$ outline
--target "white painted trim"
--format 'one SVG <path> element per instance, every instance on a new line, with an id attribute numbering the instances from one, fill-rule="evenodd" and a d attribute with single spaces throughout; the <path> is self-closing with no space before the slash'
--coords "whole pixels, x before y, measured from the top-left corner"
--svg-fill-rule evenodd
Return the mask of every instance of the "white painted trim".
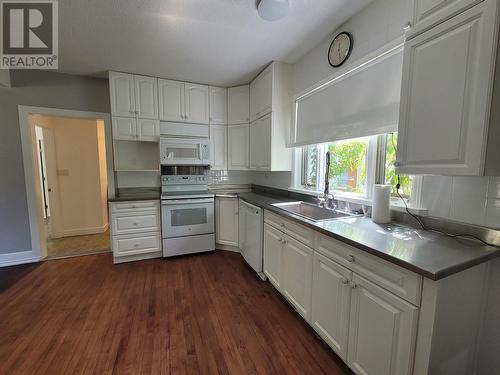
<path id="1" fill-rule="evenodd" d="M 27 106 L 18 105 L 18 109 L 25 181 L 26 194 L 27 198 L 30 229 L 31 250 L 19 253 L 2 254 L 0 258 L 0 266 L 4 266 L 11 262 L 9 260 L 2 264 L 1 258 L 9 259 L 11 255 L 17 264 L 39 261 L 47 255 L 42 253 L 41 243 L 45 241 L 43 230 L 40 229 L 41 225 L 39 219 L 42 215 L 40 206 L 37 202 L 37 182 L 35 181 L 34 162 L 30 121 L 30 115 L 40 115 L 62 117 L 92 119 L 102 119 L 105 125 L 107 162 L 108 186 L 108 197 L 114 197 L 115 188 L 114 179 L 114 170 L 112 148 L 111 118 L 109 113 L 92 112 L 41 107 Z"/>
<path id="2" fill-rule="evenodd" d="M 63 230 L 62 233 L 63 235 L 60 237 L 78 236 L 82 235 L 86 235 L 101 234 L 107 231 L 109 227 L 109 222 L 105 224 L 105 225 L 97 227 L 93 227 L 83 228 L 68 230 Z"/>
<path id="3" fill-rule="evenodd" d="M 22 251 L 20 252 L 11 253 L 5 254 L 0 254 L 0 267 L 4 267 L 28 263 L 32 263 L 40 261 L 40 258 L 37 256 L 33 256 L 33 251 Z"/>

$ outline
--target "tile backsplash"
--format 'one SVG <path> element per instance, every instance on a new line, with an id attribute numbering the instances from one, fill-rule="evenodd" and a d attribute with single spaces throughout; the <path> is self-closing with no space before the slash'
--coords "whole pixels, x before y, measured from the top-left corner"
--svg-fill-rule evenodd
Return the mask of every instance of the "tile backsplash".
<path id="1" fill-rule="evenodd" d="M 456 221 L 495 228 L 500 228 L 500 177 L 470 177 L 456 176 L 452 177 L 446 176 L 425 176 L 423 183 L 423 206 L 428 209 L 429 216 L 450 219 Z"/>

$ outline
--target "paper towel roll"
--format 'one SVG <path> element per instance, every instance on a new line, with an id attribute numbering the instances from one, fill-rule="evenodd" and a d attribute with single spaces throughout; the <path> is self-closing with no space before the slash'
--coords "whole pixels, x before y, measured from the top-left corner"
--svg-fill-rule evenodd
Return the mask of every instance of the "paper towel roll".
<path id="1" fill-rule="evenodd" d="M 373 199 L 372 214 L 372 221 L 376 223 L 382 224 L 391 222 L 390 211 L 390 201 L 391 185 L 380 185 L 376 184 L 374 187 Z"/>

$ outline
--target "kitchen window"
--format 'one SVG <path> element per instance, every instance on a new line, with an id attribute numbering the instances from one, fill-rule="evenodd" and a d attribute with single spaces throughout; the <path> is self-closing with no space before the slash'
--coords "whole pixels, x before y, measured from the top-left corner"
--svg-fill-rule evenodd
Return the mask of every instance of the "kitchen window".
<path id="1" fill-rule="evenodd" d="M 318 193 L 323 193 L 326 168 L 326 152 L 330 151 L 330 190 L 338 197 L 351 198 L 355 201 L 371 200 L 373 184 L 382 182 L 393 186 L 392 193 L 395 203 L 400 199 L 395 186 L 398 182 L 398 176 L 395 172 L 394 163 L 396 159 L 397 141 L 397 133 L 390 133 L 381 135 L 350 139 L 329 143 L 305 146 L 297 149 L 296 154 L 296 167 L 297 171 L 295 179 L 295 189 L 306 190 Z M 399 175 L 399 182 L 401 186 L 399 194 L 409 203 L 414 181 L 411 176 Z"/>

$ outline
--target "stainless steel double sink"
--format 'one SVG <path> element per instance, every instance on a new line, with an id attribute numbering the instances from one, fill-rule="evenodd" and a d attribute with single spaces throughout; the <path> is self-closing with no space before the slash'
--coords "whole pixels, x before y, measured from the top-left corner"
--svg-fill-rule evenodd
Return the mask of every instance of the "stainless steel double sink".
<path id="1" fill-rule="evenodd" d="M 316 222 L 349 217 L 360 216 L 357 214 L 351 213 L 334 209 L 330 209 L 319 206 L 314 204 L 301 201 L 292 202 L 276 203 L 270 205 L 272 205 L 283 210 Z"/>

